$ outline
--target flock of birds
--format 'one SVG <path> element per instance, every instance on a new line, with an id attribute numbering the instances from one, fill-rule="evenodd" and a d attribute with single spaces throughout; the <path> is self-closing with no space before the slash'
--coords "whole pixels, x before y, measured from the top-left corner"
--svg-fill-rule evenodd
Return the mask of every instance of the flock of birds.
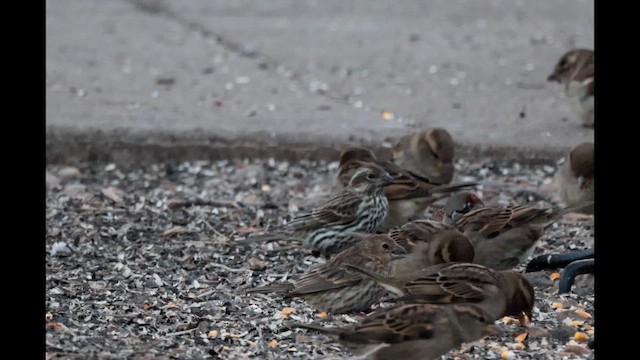
<path id="1" fill-rule="evenodd" d="M 583 143 L 572 149 L 554 174 L 560 197 L 567 207 L 559 210 L 537 208 L 524 205 L 488 206 L 469 189 L 478 184 L 472 182 L 450 184 L 454 174 L 454 144 L 449 132 L 440 128 L 430 128 L 400 139 L 394 148 L 391 161 L 380 160 L 368 149 L 357 147 L 346 148 L 341 155 L 334 196 L 319 206 L 297 216 L 274 232 L 248 237 L 243 243 L 289 239 L 296 239 L 316 255 L 326 256 L 329 260 L 304 274 L 292 283 L 247 289 L 246 292 L 277 292 L 286 298 L 299 297 L 318 310 L 334 314 L 368 311 L 386 295 L 396 300 L 398 304 L 376 310 L 354 325 L 342 328 L 328 328 L 316 324 L 286 323 L 289 327 L 313 329 L 335 338 L 355 355 L 371 359 L 434 359 L 465 342 L 470 342 L 500 332 L 493 322 L 505 316 L 516 316 L 524 326 L 530 320 L 535 301 L 534 289 L 527 279 L 513 268 L 527 260 L 547 227 L 564 214 L 575 211 L 592 214 L 594 197 L 594 143 Z M 593 50 L 578 49 L 569 52 L 561 58 L 548 80 L 562 83 L 584 125 L 593 127 Z M 441 199 L 446 201 L 443 208 L 430 219 L 422 218 L 427 206 Z M 544 260 L 531 261 L 536 271 L 553 261 L 553 257 L 545 256 Z M 575 257 L 563 256 L 562 261 L 574 261 Z"/>

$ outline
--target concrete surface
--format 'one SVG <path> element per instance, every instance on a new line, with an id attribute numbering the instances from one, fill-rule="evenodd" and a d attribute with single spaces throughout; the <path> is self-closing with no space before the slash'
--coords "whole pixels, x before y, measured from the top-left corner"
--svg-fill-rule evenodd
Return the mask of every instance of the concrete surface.
<path id="1" fill-rule="evenodd" d="M 559 56 L 573 47 L 594 47 L 594 0 L 388 1 L 299 0 L 229 1 L 189 0 L 172 1 L 134 0 L 87 1 L 79 0 L 47 0 L 46 5 L 46 90 L 47 162 L 66 163 L 89 160 L 113 161 L 122 163 L 249 156 L 333 159 L 344 144 L 358 143 L 381 148 L 400 136 L 427 126 L 446 126 L 459 146 L 459 156 L 505 156 L 521 160 L 554 159 L 582 141 L 593 140 L 593 130 L 583 128 L 565 101 L 559 84 L 545 82 Z M 383 120 L 382 111 L 394 113 L 392 120 Z"/>

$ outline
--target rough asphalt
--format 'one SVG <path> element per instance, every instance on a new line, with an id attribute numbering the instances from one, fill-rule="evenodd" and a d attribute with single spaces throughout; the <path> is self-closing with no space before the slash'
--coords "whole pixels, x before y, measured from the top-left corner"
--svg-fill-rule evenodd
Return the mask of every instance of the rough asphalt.
<path id="1" fill-rule="evenodd" d="M 111 1 L 56 0 L 46 2 L 46 109 L 48 162 L 69 164 L 90 159 L 120 163 L 249 157 L 334 159 L 344 144 L 359 143 L 382 149 L 399 136 L 427 126 L 446 126 L 458 144 L 460 156 L 507 156 L 523 161 L 534 159 L 553 160 L 580 142 L 593 140 L 593 130 L 582 128 L 563 97 L 561 86 L 545 81 L 558 58 L 570 48 L 594 46 L 594 2 L 590 0 L 553 1 L 496 0 L 488 1 L 317 1 L 196 1 L 115 0 Z"/>

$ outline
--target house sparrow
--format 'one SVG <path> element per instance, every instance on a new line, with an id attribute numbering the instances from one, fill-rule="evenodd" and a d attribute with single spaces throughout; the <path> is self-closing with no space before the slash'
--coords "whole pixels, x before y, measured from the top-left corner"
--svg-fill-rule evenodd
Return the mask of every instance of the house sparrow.
<path id="1" fill-rule="evenodd" d="M 393 149 L 392 156 L 392 162 L 402 168 L 426 177 L 435 183 L 442 184 L 450 183 L 454 174 L 454 165 L 453 165 L 455 150 L 455 146 L 452 138 L 448 131 L 442 128 L 429 128 L 400 138 Z"/>
<path id="2" fill-rule="evenodd" d="M 284 299 L 295 297 L 302 298 L 318 310 L 334 313 L 344 313 L 358 311 L 366 311 L 384 295 L 385 290 L 374 282 L 357 272 L 349 271 L 344 267 L 349 264 L 380 273 L 389 274 L 392 270 L 391 260 L 404 255 L 406 251 L 387 236 L 378 234 L 357 234 L 364 237 L 360 242 L 334 256 L 324 264 L 315 268 L 303 275 L 292 284 L 249 289 L 245 292 L 284 292 Z"/>
<path id="3" fill-rule="evenodd" d="M 346 185 L 346 181 L 359 168 L 373 163 L 384 168 L 394 179 L 393 183 L 385 185 L 384 192 L 389 202 L 388 214 L 379 230 L 384 232 L 391 228 L 405 224 L 416 214 L 422 213 L 433 201 L 441 199 L 458 190 L 477 185 L 473 182 L 449 185 L 440 185 L 423 176 L 401 168 L 390 162 L 377 160 L 375 156 L 370 150 L 357 147 L 349 147 L 342 153 L 339 165 L 338 182 L 342 186 Z"/>
<path id="4" fill-rule="evenodd" d="M 573 110 L 582 120 L 585 127 L 594 127 L 594 51 L 586 49 L 575 49 L 564 54 L 557 63 L 552 74 L 548 75 L 548 81 L 555 81 L 565 86 L 565 93 L 569 100 Z"/>
<path id="5" fill-rule="evenodd" d="M 454 228 L 436 221 L 423 219 L 410 222 L 402 226 L 390 230 L 387 235 L 408 252 L 407 256 L 394 261 L 395 274 L 409 274 L 432 265 L 451 262 L 472 262 L 474 258 L 474 250 L 472 244 L 466 236 Z"/>
<path id="6" fill-rule="evenodd" d="M 584 142 L 573 148 L 569 153 L 565 162 L 559 166 L 554 178 L 558 187 L 560 199 L 568 206 L 574 206 L 581 203 L 589 201 L 594 201 L 594 144 L 589 142 Z M 593 214 L 593 205 L 582 209 L 583 213 Z"/>
<path id="7" fill-rule="evenodd" d="M 354 265 L 347 265 L 347 268 L 361 273 L 369 277 L 406 303 L 426 303 L 439 304 L 462 303 L 474 303 L 488 312 L 494 320 L 507 316 L 517 316 L 522 324 L 526 323 L 525 314 L 530 320 L 535 298 L 534 289 L 527 279 L 520 274 L 512 270 L 497 271 L 478 264 L 464 263 L 442 263 L 411 273 L 397 273 L 393 276 L 388 276 L 376 274 L 369 270 L 360 268 Z"/>
<path id="8" fill-rule="evenodd" d="M 356 170 L 344 188 L 335 196 L 318 207 L 308 212 L 300 214 L 284 226 L 283 231 L 250 237 L 241 243 L 289 239 L 300 239 L 304 246 L 327 256 L 341 251 L 361 240 L 352 234 L 356 232 L 373 233 L 379 229 L 388 212 L 388 201 L 384 193 L 384 186 L 392 183 L 395 179 L 382 168 L 374 164 L 366 164 Z"/>
<path id="9" fill-rule="evenodd" d="M 440 305 L 428 304 L 401 304 L 390 307 L 379 309 L 363 319 L 356 325 L 340 328 L 330 328 L 312 324 L 284 323 L 289 327 L 305 328 L 321 332 L 337 340 L 355 355 L 367 359 L 404 359 L 427 360 L 435 359 L 466 342 L 471 342 L 490 335 L 498 335 L 501 331 L 494 325 L 490 315 L 481 308 L 471 304 Z"/>
<path id="10" fill-rule="evenodd" d="M 539 239 L 544 233 L 545 228 L 554 220 L 565 214 L 590 205 L 593 202 L 559 210 L 541 209 L 522 205 L 500 206 L 482 206 L 481 200 L 475 195 L 464 192 L 450 197 L 445 204 L 445 218 L 444 222 L 452 225 L 467 236 L 473 245 L 475 253 L 474 263 L 484 265 L 498 270 L 511 269 L 524 261 L 533 251 Z"/>

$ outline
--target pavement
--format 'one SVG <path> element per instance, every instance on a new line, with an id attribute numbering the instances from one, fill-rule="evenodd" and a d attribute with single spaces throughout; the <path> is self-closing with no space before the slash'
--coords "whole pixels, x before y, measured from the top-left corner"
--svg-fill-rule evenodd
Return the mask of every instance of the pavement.
<path id="1" fill-rule="evenodd" d="M 104 161 L 128 163 L 245 157 L 305 158 L 335 160 L 339 150 L 347 144 L 363 144 L 383 152 L 399 136 L 430 126 L 446 127 L 457 143 L 459 157 L 492 156 L 528 161 L 557 159 L 580 142 L 593 140 L 593 130 L 583 128 L 564 98 L 560 84 L 545 81 L 561 54 L 575 47 L 594 48 L 594 0 L 506 0 L 476 1 L 266 0 L 208 1 L 112 0 L 108 1 L 46 0 L 46 146 L 48 163 L 72 164 L 83 161 Z"/>

